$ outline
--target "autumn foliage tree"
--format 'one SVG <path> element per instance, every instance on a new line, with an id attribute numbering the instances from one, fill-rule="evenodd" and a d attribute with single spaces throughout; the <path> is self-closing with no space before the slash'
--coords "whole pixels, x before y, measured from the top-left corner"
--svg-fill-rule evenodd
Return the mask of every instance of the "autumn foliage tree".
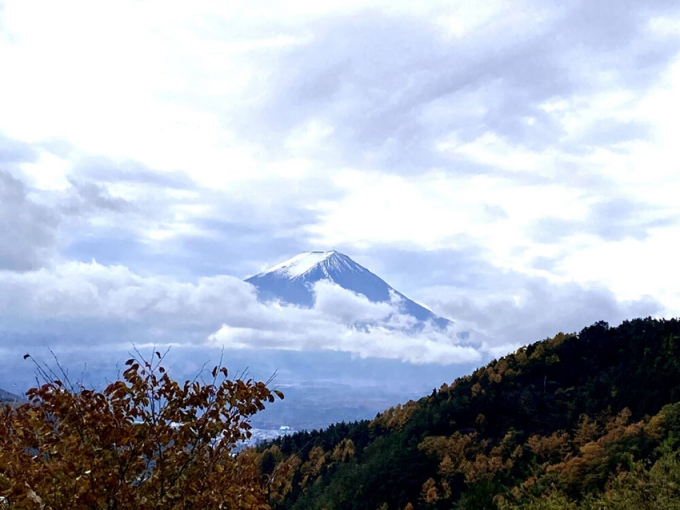
<path id="1" fill-rule="evenodd" d="M 0 414 L 0 495 L 5 507 L 15 509 L 256 509 L 267 508 L 264 483 L 260 477 L 257 455 L 249 450 L 234 454 L 237 443 L 251 436 L 248 418 L 283 394 L 271 390 L 261 381 L 229 379 L 226 368 L 218 367 L 212 370 L 209 382 L 185 381 L 182 385 L 171 378 L 161 364 L 162 355 L 156 352 L 153 362 L 135 358 L 128 360 L 122 378 L 100 391 L 79 387 L 55 378 L 27 392 L 28 402 L 17 408 L 6 407 Z"/>
<path id="2" fill-rule="evenodd" d="M 320 431 L 304 431 L 276 439 L 271 446 L 262 445 L 263 464 L 281 487 L 269 501 L 276 510 L 313 510 L 324 508 L 339 510 L 405 510 L 409 505 L 423 510 L 480 509 L 516 510 L 520 509 L 680 509 L 680 325 L 680 320 L 655 320 L 650 318 L 628 321 L 613 329 L 601 321 L 576 334 L 562 334 L 525 347 L 453 381 L 429 395 L 383 412 L 371 421 L 337 424 Z"/>

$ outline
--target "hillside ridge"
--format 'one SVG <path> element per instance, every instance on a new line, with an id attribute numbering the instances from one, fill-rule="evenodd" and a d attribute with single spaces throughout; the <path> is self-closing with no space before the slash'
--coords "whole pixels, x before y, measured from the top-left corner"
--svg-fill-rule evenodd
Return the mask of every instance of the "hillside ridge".
<path id="1" fill-rule="evenodd" d="M 575 334 L 560 334 L 522 348 L 433 391 L 431 395 L 391 408 L 369 421 L 336 424 L 324 430 L 305 432 L 282 438 L 260 449 L 264 473 L 288 466 L 291 484 L 273 499 L 274 508 L 297 509 L 327 508 L 334 509 L 423 508 L 498 508 L 503 501 L 507 508 L 531 506 L 533 498 L 549 497 L 551 490 L 567 501 L 580 501 L 590 497 L 605 497 L 606 489 L 623 466 L 645 461 L 640 470 L 661 460 L 660 449 L 668 438 L 680 433 L 680 321 L 645 319 L 630 320 L 613 329 L 601 321 Z"/>

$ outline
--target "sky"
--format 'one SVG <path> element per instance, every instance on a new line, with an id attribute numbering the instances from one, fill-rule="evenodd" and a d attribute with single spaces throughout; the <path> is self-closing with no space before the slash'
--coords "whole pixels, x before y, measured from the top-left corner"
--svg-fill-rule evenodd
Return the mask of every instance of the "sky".
<path id="1" fill-rule="evenodd" d="M 183 371 L 199 369 L 205 353 L 226 349 L 231 358 L 254 364 L 271 354 L 266 369 L 281 369 L 282 357 L 295 352 L 334 353 L 357 360 L 389 360 L 409 366 L 478 364 L 562 331 L 575 332 L 601 319 L 614 324 L 638 317 L 680 316 L 680 205 L 680 3 L 674 0 L 516 1 L 405 2 L 389 1 L 266 2 L 120 0 L 116 2 L 0 0 L 0 341 L 5 387 L 25 366 L 25 352 L 46 356 L 46 349 L 100 367 L 124 360 L 132 345 L 188 351 Z M 388 328 L 357 333 L 346 320 L 386 311 L 343 290 L 320 286 L 315 309 L 259 303 L 253 288 L 242 280 L 303 251 L 333 249 L 343 252 L 412 299 L 479 334 L 477 343 L 464 345 L 430 331 L 418 337 Z M 229 332 L 240 331 L 238 343 L 228 343 Z"/>

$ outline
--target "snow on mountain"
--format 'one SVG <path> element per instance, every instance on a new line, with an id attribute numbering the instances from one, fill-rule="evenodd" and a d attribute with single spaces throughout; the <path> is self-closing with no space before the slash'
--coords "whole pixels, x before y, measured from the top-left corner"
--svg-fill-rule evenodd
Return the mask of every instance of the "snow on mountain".
<path id="1" fill-rule="evenodd" d="M 331 259 L 330 264 L 336 270 L 341 270 L 341 266 L 338 262 L 337 252 L 331 251 L 326 252 L 316 251 L 311 252 L 304 252 L 288 260 L 269 269 L 265 274 L 272 274 L 286 278 L 295 278 L 300 277 L 328 259 Z M 329 273 L 327 276 L 331 278 Z"/>
<path id="2" fill-rule="evenodd" d="M 415 318 L 422 324 L 431 320 L 437 327 L 444 329 L 452 322 L 447 319 L 437 316 L 430 310 L 408 298 L 393 288 L 379 277 L 347 256 L 336 251 L 313 251 L 302 253 L 265 271 L 246 280 L 257 288 L 259 298 L 265 302 L 276 299 L 301 306 L 310 307 L 314 305 L 313 285 L 322 280 L 328 280 L 347 290 L 363 295 L 371 302 L 390 302 L 395 295 L 399 300 L 400 311 Z"/>

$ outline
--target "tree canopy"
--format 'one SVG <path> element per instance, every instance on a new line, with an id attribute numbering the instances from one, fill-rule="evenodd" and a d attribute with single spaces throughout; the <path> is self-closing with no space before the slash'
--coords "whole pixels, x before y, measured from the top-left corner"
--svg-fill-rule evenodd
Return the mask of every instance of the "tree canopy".
<path id="1" fill-rule="evenodd" d="M 490 363 L 424 397 L 387 410 L 370 421 L 334 425 L 324 430 L 298 433 L 259 447 L 262 457 L 268 459 L 268 470 L 277 470 L 278 463 L 296 466 L 280 493 L 269 499 L 277 510 L 303 510 L 325 508 L 329 510 L 473 509 L 566 508 L 680 508 L 680 492 L 675 484 L 680 477 L 680 466 L 676 440 L 680 435 L 680 321 L 647 319 L 630 320 L 613 329 L 601 321 L 575 334 L 557 334 Z"/>
<path id="2" fill-rule="evenodd" d="M 258 458 L 251 449 L 234 454 L 237 443 L 251 436 L 248 418 L 283 394 L 269 389 L 265 383 L 252 380 L 230 379 L 225 367 L 214 367 L 207 382 L 196 380 L 179 383 L 173 380 L 162 365 L 162 355 L 156 351 L 152 361 L 134 358 L 128 360 L 122 378 L 97 391 L 54 378 L 27 392 L 28 401 L 19 407 L 5 407 L 0 414 L 0 496 L 5 507 L 15 509 L 136 509 L 259 509 L 267 507 L 265 482 L 259 474 Z"/>

